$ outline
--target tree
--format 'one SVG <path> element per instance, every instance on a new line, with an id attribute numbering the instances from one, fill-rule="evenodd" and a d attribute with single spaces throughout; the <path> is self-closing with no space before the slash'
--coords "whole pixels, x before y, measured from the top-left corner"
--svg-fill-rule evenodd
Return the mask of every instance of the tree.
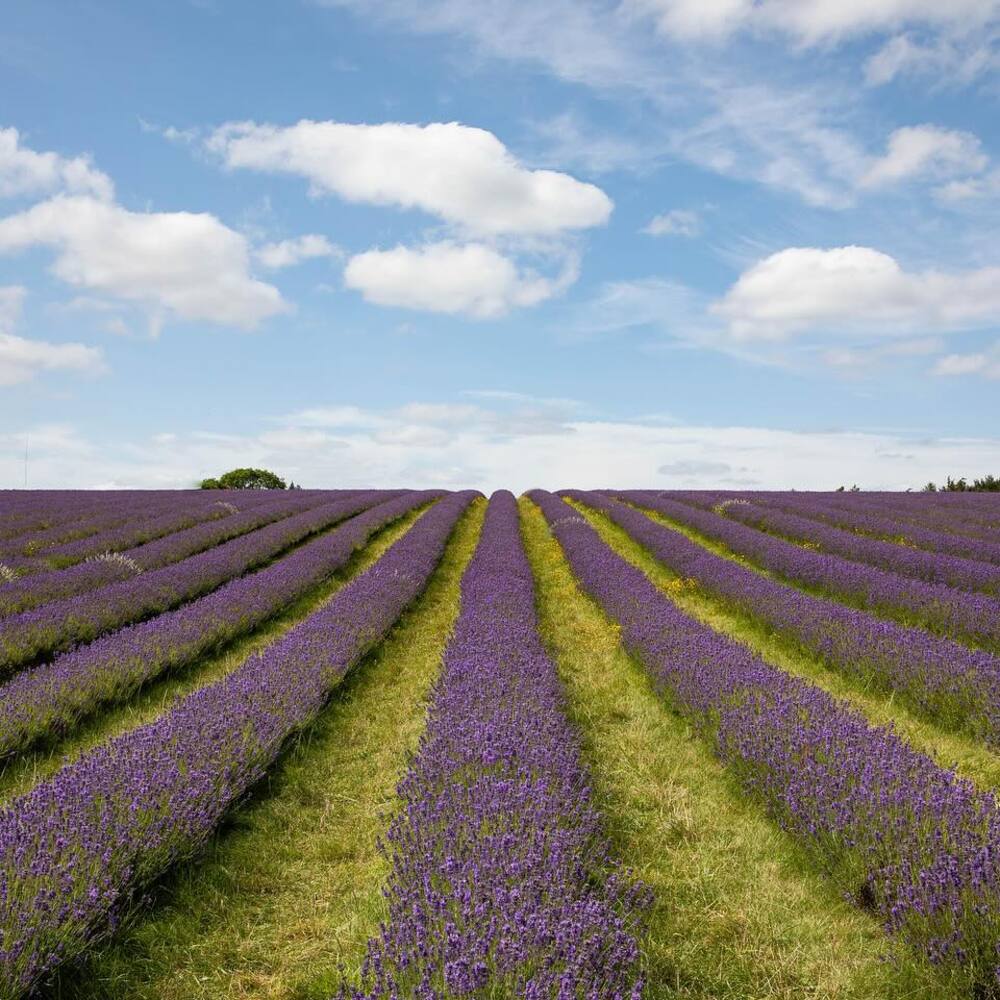
<path id="1" fill-rule="evenodd" d="M 989 474 L 982 478 L 974 480 L 971 489 L 975 491 L 1000 492 L 1000 477 Z"/>
<path id="2" fill-rule="evenodd" d="M 949 476 L 945 485 L 939 487 L 933 482 L 927 483 L 922 489 L 926 492 L 1000 492 L 1000 477 L 989 474 L 981 478 L 974 479 L 971 486 L 964 476 L 956 480 Z"/>
<path id="3" fill-rule="evenodd" d="M 238 468 L 225 473 L 217 478 L 210 478 L 203 480 L 200 484 L 200 489 L 277 489 L 284 490 L 286 485 L 284 480 L 269 470 L 249 468 Z"/>

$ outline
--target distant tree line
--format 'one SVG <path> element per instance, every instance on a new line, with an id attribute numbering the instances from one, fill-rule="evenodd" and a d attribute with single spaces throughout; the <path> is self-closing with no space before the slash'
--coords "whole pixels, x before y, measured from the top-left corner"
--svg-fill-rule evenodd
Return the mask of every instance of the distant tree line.
<path id="1" fill-rule="evenodd" d="M 225 489 L 229 490 L 242 489 L 302 489 L 293 482 L 286 484 L 285 480 L 269 470 L 252 468 L 238 468 L 225 473 L 217 477 L 204 478 L 199 484 L 200 489 Z"/>
<path id="2" fill-rule="evenodd" d="M 926 492 L 1000 492 L 1000 477 L 989 475 L 984 476 L 986 477 L 974 479 L 970 485 L 964 477 L 955 480 L 949 476 L 945 484 L 940 487 L 933 482 L 928 482 L 922 489 Z"/>

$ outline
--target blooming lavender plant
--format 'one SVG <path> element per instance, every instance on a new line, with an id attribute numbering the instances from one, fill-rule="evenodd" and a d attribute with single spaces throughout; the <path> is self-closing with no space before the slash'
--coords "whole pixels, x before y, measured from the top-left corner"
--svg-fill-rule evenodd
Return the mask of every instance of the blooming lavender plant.
<path id="1" fill-rule="evenodd" d="M 231 517 L 211 520 L 125 550 L 119 554 L 144 570 L 161 568 L 273 523 L 331 502 L 358 498 L 360 491 L 348 498 L 341 493 L 313 492 L 300 496 L 297 491 L 292 497 L 282 496 L 273 501 L 251 505 L 250 509 Z M 97 564 L 89 557 L 83 562 L 58 571 L 37 572 L 20 580 L 17 585 L 0 589 L 0 615 L 21 612 L 55 600 L 64 599 L 87 590 L 94 590 L 131 577 L 127 564 L 111 561 Z M 371 491 L 370 496 L 386 499 L 399 495 L 400 491 Z"/>
<path id="2" fill-rule="evenodd" d="M 983 594 L 966 592 L 941 584 L 923 582 L 837 556 L 804 548 L 710 511 L 695 508 L 650 491 L 637 491 L 619 494 L 699 532 L 787 580 L 883 616 L 926 627 L 941 634 L 995 650 L 1000 650 L 1000 600 Z"/>
<path id="3" fill-rule="evenodd" d="M 20 532 L 0 543 L 0 557 L 46 556 L 58 546 L 76 541 L 83 541 L 99 533 L 110 532 L 128 525 L 143 524 L 167 514 L 176 515 L 180 506 L 185 512 L 210 509 L 210 497 L 193 494 L 146 493 L 122 494 L 113 493 L 104 495 L 98 507 L 79 517 L 27 532 Z"/>
<path id="4" fill-rule="evenodd" d="M 119 914 L 137 890 L 203 843 L 224 815 L 272 764 L 288 737 L 314 719 L 339 681 L 357 660 L 386 634 L 406 606 L 422 591 L 442 554 L 449 534 L 475 493 L 451 494 L 429 510 L 401 540 L 318 611 L 221 680 L 184 697 L 158 719 L 96 748 L 0 810 L 0 999 L 13 1000 L 26 994 L 53 968 L 76 955 Z"/>
<path id="5" fill-rule="evenodd" d="M 172 565 L 0 620 L 0 669 L 18 666 L 120 627 L 153 616 L 210 591 L 225 582 L 263 564 L 291 546 L 378 501 L 379 494 L 370 493 L 312 508 Z"/>
<path id="6" fill-rule="evenodd" d="M 612 998 L 639 997 L 642 989 L 634 931 L 647 893 L 616 871 L 593 804 L 577 736 L 564 715 L 559 677 L 538 638 L 532 577 L 519 534 L 518 511 L 512 494 L 501 490 L 490 501 L 478 546 L 462 580 L 462 607 L 433 695 L 426 729 L 417 754 L 398 790 L 403 804 L 385 839 L 393 870 L 386 891 L 390 918 L 369 946 L 360 989 L 342 989 L 341 998 L 451 997 Z"/>
<path id="7" fill-rule="evenodd" d="M 922 550 L 868 537 L 743 499 L 724 501 L 724 510 L 718 504 L 712 509 L 751 527 L 817 548 L 823 552 L 840 556 L 919 580 L 995 595 L 1000 591 L 1000 566 L 971 559 Z"/>
<path id="8" fill-rule="evenodd" d="M 758 494 L 758 502 L 848 530 L 877 538 L 896 541 L 906 545 L 933 552 L 1000 565 L 1000 542 L 987 538 L 952 533 L 945 529 L 955 527 L 952 519 L 931 521 L 932 527 L 927 527 L 925 521 L 916 521 L 908 517 L 892 517 L 884 507 L 874 510 L 867 507 L 854 507 L 846 509 L 831 505 L 823 498 L 785 494 L 776 495 Z"/>
<path id="9" fill-rule="evenodd" d="M 52 662 L 22 671 L 0 687 L 0 758 L 21 750 L 38 740 L 67 732 L 77 720 L 108 704 L 123 702 L 144 684 L 167 672 L 193 662 L 196 658 L 248 632 L 309 591 L 346 563 L 350 556 L 385 524 L 441 496 L 441 491 L 421 491 L 387 500 L 353 517 L 328 534 L 310 542 L 266 568 L 237 579 L 180 608 L 120 630 L 55 658 Z"/>
<path id="10" fill-rule="evenodd" d="M 898 692 L 915 710 L 953 728 L 963 729 L 995 746 L 1000 746 L 1000 658 L 915 628 L 903 626 L 810 594 L 752 572 L 732 560 L 714 554 L 679 533 L 654 522 L 640 512 L 601 494 L 570 491 L 566 494 L 603 512 L 668 567 L 745 615 L 775 631 L 810 654 L 820 657 L 830 668 L 882 690 Z"/>
<path id="11" fill-rule="evenodd" d="M 889 933 L 900 937 L 934 963 L 946 964 L 984 997 L 1000 987 L 1000 810 L 995 799 L 913 749 L 890 728 L 873 726 L 855 711 L 814 686 L 761 661 L 749 649 L 685 615 L 656 588 L 643 573 L 613 552 L 574 510 L 554 495 L 535 490 L 530 496 L 543 513 L 584 590 L 621 626 L 624 644 L 639 657 L 673 707 L 692 719 L 747 791 L 762 801 L 781 826 L 804 842 L 820 863 L 846 886 L 855 902 L 878 913 Z"/>

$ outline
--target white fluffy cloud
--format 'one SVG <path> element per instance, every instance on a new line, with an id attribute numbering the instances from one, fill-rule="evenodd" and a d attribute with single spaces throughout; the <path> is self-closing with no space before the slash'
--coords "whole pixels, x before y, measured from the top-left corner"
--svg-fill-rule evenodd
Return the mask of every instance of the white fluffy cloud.
<path id="1" fill-rule="evenodd" d="M 381 305 L 452 314 L 464 314 L 477 318 L 498 317 L 513 308 L 534 305 L 556 294 L 576 278 L 575 265 L 571 262 L 560 276 L 554 279 L 520 271 L 512 261 L 491 247 L 480 243 L 460 244 L 442 242 L 415 248 L 399 246 L 391 250 L 371 250 L 352 257 L 345 268 L 344 279 L 347 287 L 360 291 L 366 300 Z"/>
<path id="2" fill-rule="evenodd" d="M 651 236 L 674 235 L 692 237 L 697 235 L 700 230 L 700 219 L 698 213 L 691 210 L 675 209 L 656 216 L 644 227 L 643 232 Z"/>
<path id="3" fill-rule="evenodd" d="M 846 334 L 861 333 L 908 335 L 981 328 L 1000 324 L 1000 268 L 994 267 L 955 273 L 935 271 L 906 272 L 893 257 L 872 248 L 849 246 L 831 249 L 789 248 L 769 256 L 745 271 L 712 312 L 727 322 L 730 335 L 737 340 L 778 340 L 810 332 Z"/>
<path id="4" fill-rule="evenodd" d="M 744 29 L 785 33 L 804 44 L 854 37 L 876 32 L 894 31 L 909 25 L 966 29 L 987 23 L 1000 13 L 1000 4 L 995 0 L 952 0 L 948 4 L 935 0 L 633 0 L 630 7 L 653 15 L 662 31 L 670 36 L 685 39 L 719 38 Z"/>
<path id="5" fill-rule="evenodd" d="M 30 196 L 62 191 L 79 194 L 88 194 L 103 199 L 113 198 L 113 186 L 109 177 L 95 168 L 88 157 L 80 156 L 67 159 L 53 152 L 38 152 L 21 145 L 18 129 L 12 128 L 0 128 L 0 197 Z"/>
<path id="6" fill-rule="evenodd" d="M 221 156 L 228 167 L 298 175 L 308 179 L 314 194 L 332 193 L 349 201 L 421 210 L 478 234 L 552 234 L 604 224 L 611 212 L 612 201 L 597 187 L 560 172 L 524 168 L 491 132 L 455 123 L 366 125 L 332 122 L 302 121 L 290 127 L 245 122 L 223 125 L 208 139 L 208 147 Z"/>
<path id="7" fill-rule="evenodd" d="M 283 269 L 297 264 L 304 260 L 323 257 L 342 257 L 342 251 L 331 243 L 325 236 L 314 234 L 307 234 L 302 236 L 260 246 L 254 250 L 254 259 L 263 267 L 273 270 Z"/>
<path id="8" fill-rule="evenodd" d="M 251 328 L 267 318 L 288 309 L 276 288 L 251 277 L 246 239 L 206 212 L 134 213 L 108 201 L 82 196 L 59 196 L 37 204 L 20 213 L 0 219 L 0 253 L 12 253 L 36 246 L 51 246 L 56 252 L 53 273 L 66 283 L 143 305 L 157 318 L 166 316 Z"/>
<path id="9" fill-rule="evenodd" d="M 0 386 L 7 386 L 30 380 L 39 371 L 68 370 L 96 374 L 105 370 L 100 350 L 77 343 L 56 344 L 42 341 L 31 340 L 15 335 L 12 331 L 20 315 L 26 290 L 19 286 L 0 286 Z"/>
<path id="10" fill-rule="evenodd" d="M 988 164 L 988 158 L 982 151 L 979 139 L 971 133 L 924 124 L 899 128 L 889 136 L 885 155 L 873 162 L 861 181 L 863 187 L 875 187 L 923 176 L 939 178 L 980 173 Z"/>

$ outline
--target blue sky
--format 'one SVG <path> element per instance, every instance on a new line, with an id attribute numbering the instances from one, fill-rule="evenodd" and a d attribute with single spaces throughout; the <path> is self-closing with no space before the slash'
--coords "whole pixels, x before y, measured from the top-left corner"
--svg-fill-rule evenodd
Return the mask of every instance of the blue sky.
<path id="1" fill-rule="evenodd" d="M 1000 1 L 988 0 L 633 0 L 241 2 L 37 2 L 5 10 L 0 42 L 0 489 L 24 485 L 37 486 L 183 486 L 237 464 L 263 464 L 307 485 L 596 486 L 892 487 L 1000 469 Z"/>

